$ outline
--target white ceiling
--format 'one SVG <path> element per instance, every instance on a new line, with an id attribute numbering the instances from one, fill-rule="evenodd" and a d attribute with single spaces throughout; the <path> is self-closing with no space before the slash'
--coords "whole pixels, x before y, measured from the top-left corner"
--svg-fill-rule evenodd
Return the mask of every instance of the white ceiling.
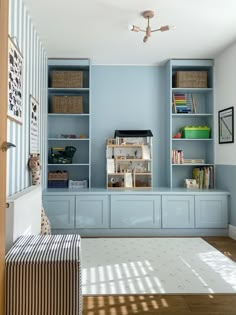
<path id="1" fill-rule="evenodd" d="M 91 58 L 92 64 L 138 64 L 147 65 L 160 64 L 170 58 L 213 58 L 223 49 L 236 39 L 236 0 L 230 0 L 130 0 L 24 0 L 33 22 L 47 51 L 48 57 L 84 57 Z M 176 24 L 176 31 L 154 32 L 147 43 L 143 43 L 144 33 L 137 33 L 129 31 L 129 25 L 135 24 L 145 29 L 147 21 L 141 16 L 142 12 L 149 9 L 155 11 L 155 17 L 149 21 L 153 29 L 166 24 Z"/>

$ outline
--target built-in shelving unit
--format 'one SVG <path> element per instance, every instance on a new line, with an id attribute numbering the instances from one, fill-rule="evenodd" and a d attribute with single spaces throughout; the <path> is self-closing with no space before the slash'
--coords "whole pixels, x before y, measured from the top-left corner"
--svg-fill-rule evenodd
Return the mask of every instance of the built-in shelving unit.
<path id="1" fill-rule="evenodd" d="M 78 181 L 87 181 L 89 187 L 90 187 L 91 151 L 91 145 L 90 106 L 90 59 L 49 59 L 48 62 L 48 124 L 48 134 L 47 143 L 48 151 L 47 172 L 60 171 L 66 171 L 69 175 L 69 180 Z M 53 72 L 55 71 L 73 71 L 82 73 L 82 87 L 71 88 L 69 87 L 53 87 Z M 56 112 L 53 109 L 53 96 L 70 97 L 82 97 L 82 109 L 78 113 L 74 111 L 60 112 Z M 66 147 L 74 147 L 76 150 L 72 159 L 72 163 L 67 162 L 63 163 L 49 160 L 52 148 L 64 148 Z"/>
<path id="2" fill-rule="evenodd" d="M 166 154 L 168 158 L 166 166 L 167 170 L 169 187 L 179 188 L 184 186 L 184 180 L 193 178 L 193 168 L 200 167 L 209 167 L 212 171 L 214 168 L 214 137 L 215 133 L 214 126 L 214 100 L 213 95 L 214 91 L 213 82 L 213 60 L 186 60 L 171 60 L 166 64 L 167 82 L 168 82 L 167 93 L 168 104 L 167 117 L 168 124 L 167 137 L 170 139 Z M 184 88 L 176 87 L 174 78 L 178 71 L 207 71 L 207 87 L 197 88 Z M 210 129 L 210 138 L 197 138 L 193 139 L 185 138 L 173 138 L 176 134 L 181 133 L 181 129 L 185 126 L 208 126 Z M 176 112 L 176 108 L 174 108 L 173 100 L 174 96 L 183 94 L 186 97 L 188 110 L 185 112 Z M 180 151 L 184 158 L 181 163 L 174 163 L 172 159 L 173 152 Z M 197 159 L 202 160 L 204 163 L 184 163 L 184 159 Z M 195 102 L 195 108 L 192 100 Z"/>

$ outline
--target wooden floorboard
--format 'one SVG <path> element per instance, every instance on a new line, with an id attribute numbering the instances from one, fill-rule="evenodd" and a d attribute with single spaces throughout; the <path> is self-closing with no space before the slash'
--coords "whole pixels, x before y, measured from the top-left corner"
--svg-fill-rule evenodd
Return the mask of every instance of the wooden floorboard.
<path id="1" fill-rule="evenodd" d="M 159 295 L 133 295 L 129 296 L 125 295 L 117 296 L 89 296 L 83 297 L 83 315 L 130 315 L 135 314 L 152 315 L 156 314 L 161 315 L 236 315 L 236 294 L 215 294 L 209 295 L 205 294 L 199 295 Z M 224 254 L 236 262 L 236 241 L 226 237 L 203 237 L 204 240 Z"/>

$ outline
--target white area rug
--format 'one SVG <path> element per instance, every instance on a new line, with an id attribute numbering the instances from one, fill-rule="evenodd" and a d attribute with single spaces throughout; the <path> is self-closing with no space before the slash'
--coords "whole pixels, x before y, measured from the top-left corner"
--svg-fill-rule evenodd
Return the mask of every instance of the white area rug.
<path id="1" fill-rule="evenodd" d="M 236 264 L 202 239 L 200 238 L 96 238 L 94 239 L 82 239 L 82 294 L 87 295 L 137 294 L 148 294 L 159 293 L 163 294 L 202 293 L 236 293 Z"/>

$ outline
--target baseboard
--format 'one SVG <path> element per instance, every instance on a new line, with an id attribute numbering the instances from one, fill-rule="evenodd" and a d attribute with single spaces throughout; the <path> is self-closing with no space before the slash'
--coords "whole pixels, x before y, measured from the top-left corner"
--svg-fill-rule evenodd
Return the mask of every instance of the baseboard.
<path id="1" fill-rule="evenodd" d="M 229 225 L 229 237 L 235 240 L 236 240 L 236 227 L 232 225 Z"/>

